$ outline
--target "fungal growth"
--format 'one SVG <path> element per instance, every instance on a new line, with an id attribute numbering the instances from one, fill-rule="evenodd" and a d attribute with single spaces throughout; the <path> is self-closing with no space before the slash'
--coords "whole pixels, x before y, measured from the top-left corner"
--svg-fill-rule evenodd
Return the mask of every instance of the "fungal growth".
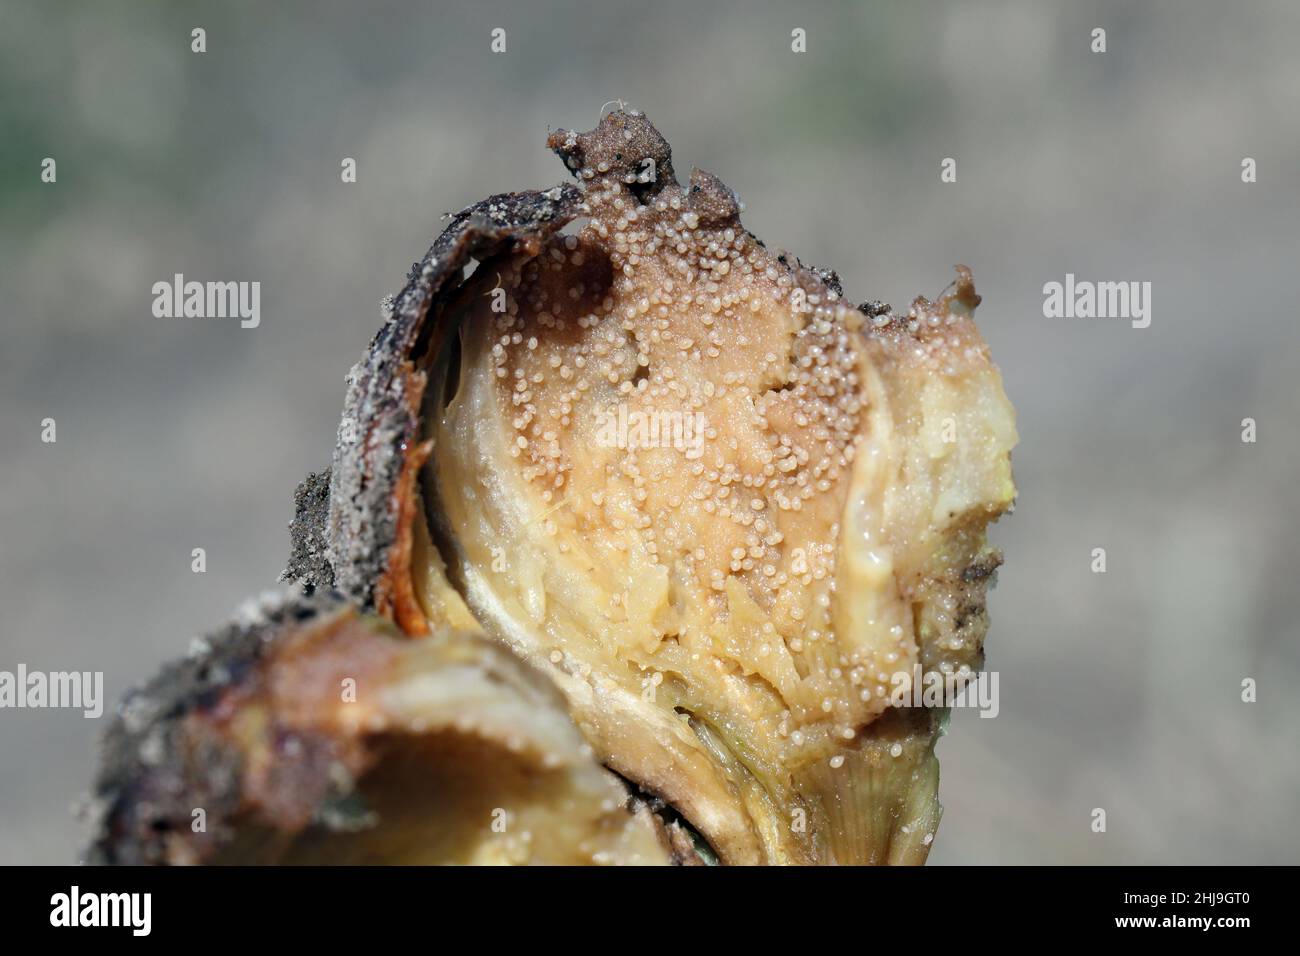
<path id="1" fill-rule="evenodd" d="M 154 688 L 149 722 L 116 727 L 98 789 L 105 812 L 96 846 L 100 859 L 522 862 L 923 863 L 940 820 L 936 747 L 951 701 L 921 707 L 911 691 L 920 674 L 960 681 L 983 668 L 985 593 L 1001 560 L 984 531 L 1013 501 L 1014 414 L 971 314 L 980 301 L 966 267 L 937 302 L 918 297 L 907 310 L 847 301 L 836 274 L 771 251 L 741 225 L 739 200 L 717 177 L 696 169 L 680 184 L 667 142 L 640 112 L 618 109 L 587 134 L 557 131 L 548 140 L 576 181 L 539 191 L 500 193 L 457 213 L 410 275 L 361 362 L 351 371 L 332 467 L 299 486 L 286 579 L 319 596 L 336 587 L 355 610 L 332 608 L 307 641 L 292 622 L 232 671 L 215 648 L 190 666 L 239 677 L 164 700 Z M 164 839 L 180 810 L 220 797 L 231 821 L 217 846 L 187 836 Z M 372 674 L 369 710 L 355 711 L 304 693 L 343 668 Z M 494 808 L 516 814 L 536 840 L 510 843 L 490 828 Z M 281 741 L 306 732 L 334 761 L 304 765 Z M 348 833 L 325 826 L 339 803 L 358 808 Z M 481 773 L 480 756 L 502 761 L 503 774 Z"/>
<path id="2" fill-rule="evenodd" d="M 923 859 L 938 819 L 932 749 L 939 713 L 894 711 L 894 692 L 909 685 L 916 667 L 971 672 L 982 663 L 984 578 L 1000 560 L 984 543 L 984 526 L 1010 505 L 1013 414 L 970 315 L 978 301 L 967 269 L 937 304 L 918 299 L 907 315 L 868 314 L 845 301 L 836 278 L 772 253 L 742 227 L 737 198 L 713 175 L 697 170 L 679 186 L 667 144 L 643 115 L 619 111 L 588 135 L 559 131 L 549 141 L 582 185 L 581 229 L 484 263 L 446 311 L 452 329 L 426 398 L 425 500 L 452 579 L 489 632 L 550 673 L 568 697 L 576 721 L 609 766 L 680 810 L 729 862 L 855 862 Z"/>

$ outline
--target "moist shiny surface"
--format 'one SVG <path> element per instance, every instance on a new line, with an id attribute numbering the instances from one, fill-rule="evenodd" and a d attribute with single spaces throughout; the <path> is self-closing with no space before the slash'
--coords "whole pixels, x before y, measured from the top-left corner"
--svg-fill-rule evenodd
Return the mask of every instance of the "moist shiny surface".
<path id="1" fill-rule="evenodd" d="M 864 427 L 862 315 L 811 281 L 808 289 L 741 228 L 706 228 L 685 204 L 686 190 L 668 186 L 650 206 L 636 205 L 617 186 L 587 194 L 592 217 L 579 235 L 558 237 L 537 258 L 512 262 L 480 299 L 465 327 L 460 397 L 446 410 L 442 460 L 474 466 L 474 446 L 511 469 L 491 476 L 483 493 L 498 487 L 522 540 L 498 543 L 502 582 L 561 655 L 573 640 L 572 617 L 625 667 L 612 670 L 639 691 L 651 688 L 693 711 L 712 711 L 717 697 L 744 696 L 754 738 L 787 742 L 806 724 L 824 725 L 846 737 L 876 709 L 910 634 L 883 628 L 854 642 L 839 640 L 832 615 L 840 524 Z"/>
<path id="2" fill-rule="evenodd" d="M 936 305 L 918 299 L 908 316 L 867 315 L 845 303 L 823 276 L 767 249 L 740 226 L 738 201 L 713 175 L 695 171 L 688 186 L 604 161 L 618 130 L 604 128 L 571 141 L 585 188 L 581 229 L 549 239 L 537 254 L 485 262 L 450 309 L 461 338 L 426 406 L 431 510 L 456 580 L 475 615 L 525 657 L 552 667 L 580 726 L 609 765 L 677 804 L 710 837 L 710 818 L 743 806 L 753 840 L 770 848 L 806 843 L 780 830 L 795 803 L 833 817 L 852 802 L 853 762 L 878 768 L 881 751 L 863 736 L 918 660 L 949 668 L 978 667 L 982 657 L 983 595 L 960 591 L 965 569 L 979 560 L 997 566 L 984 544 L 983 526 L 1011 503 L 1012 413 L 969 314 L 977 300 L 967 271 Z M 643 134 L 629 118 L 628 142 Z"/>

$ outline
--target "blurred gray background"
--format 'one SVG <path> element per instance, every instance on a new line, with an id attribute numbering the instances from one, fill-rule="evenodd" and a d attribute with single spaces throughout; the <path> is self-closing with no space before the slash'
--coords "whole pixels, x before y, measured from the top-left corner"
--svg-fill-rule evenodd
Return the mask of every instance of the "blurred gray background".
<path id="1" fill-rule="evenodd" d="M 1008 558 L 992 598 L 988 666 L 1000 672 L 1000 716 L 958 712 L 941 750 L 945 812 L 932 863 L 1294 863 L 1300 860 L 1300 701 L 1295 544 L 1300 537 L 1296 282 L 1300 209 L 1300 7 L 1293 3 L 841 3 L 813 5 L 606 0 L 598 4 L 2 2 L 0 29 L 0 668 L 103 670 L 112 701 L 274 579 L 285 562 L 294 483 L 328 463 L 348 370 L 381 322 L 380 305 L 441 228 L 440 217 L 494 191 L 550 185 L 567 177 L 543 143 L 550 127 L 592 128 L 605 101 L 620 98 L 647 112 L 673 144 L 677 167 L 714 170 L 747 201 L 746 224 L 769 244 L 839 271 L 853 300 L 937 295 L 959 261 L 972 266 L 983 302 L 977 317 L 1019 412 L 1018 509 L 993 531 Z M 73 712 L 0 710 L 0 863 L 74 862 L 84 833 L 69 809 L 90 782 L 99 722 Z M 1082 279 L 1152 281 L 1153 324 L 1142 331 L 1123 321 L 1044 319 L 1042 286 L 1070 272 Z M 236 320 L 155 319 L 150 287 L 179 271 L 194 279 L 260 280 L 262 327 L 244 331 Z M 342 157 L 358 160 L 359 182 L 340 183 Z M 57 158 L 58 183 L 40 183 L 40 161 Z M 1107 28 L 1108 52 L 1090 52 L 1091 28 Z M 942 158 L 958 159 L 958 182 L 940 183 Z M 1108 573 L 1090 572 L 1092 548 L 1107 549 Z M 192 27 L 207 29 L 207 53 L 190 52 Z M 57 444 L 40 442 L 42 418 L 57 419 Z M 507 53 L 489 52 L 492 28 L 507 30 Z M 1240 181 L 1244 156 L 1258 160 L 1258 183 Z M 1258 443 L 1241 442 L 1242 418 L 1258 420 Z M 1244 677 L 1258 680 L 1258 703 L 1240 702 Z M 1092 808 L 1107 809 L 1107 833 L 1090 832 Z M 191 573 L 193 547 L 207 549 L 208 572 Z M 807 53 L 790 52 L 793 28 L 807 30 Z"/>

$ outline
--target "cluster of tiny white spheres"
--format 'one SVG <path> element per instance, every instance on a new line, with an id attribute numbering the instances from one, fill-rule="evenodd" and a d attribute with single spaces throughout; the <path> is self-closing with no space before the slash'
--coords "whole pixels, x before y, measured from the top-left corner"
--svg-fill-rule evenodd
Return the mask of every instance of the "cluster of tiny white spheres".
<path id="1" fill-rule="evenodd" d="M 680 187 L 668 186 L 647 204 L 638 203 L 617 181 L 591 184 L 582 211 L 590 218 L 581 235 L 556 237 L 537 257 L 515 264 L 499 281 L 509 292 L 507 312 L 494 316 L 493 368 L 507 398 L 514 432 L 511 452 L 545 504 L 574 504 L 570 496 L 580 492 L 596 510 L 605 507 L 609 482 L 625 483 L 637 508 L 612 510 L 604 518 L 615 531 L 633 527 L 654 560 L 683 562 L 707 590 L 721 598 L 730 576 L 742 575 L 761 606 L 772 608 L 781 592 L 791 592 L 787 614 L 799 627 L 782 635 L 769 620 L 762 635 L 798 656 L 819 642 L 831 645 L 805 660 L 825 691 L 812 710 L 841 723 L 834 735 L 852 740 L 858 714 L 848 700 L 884 697 L 891 663 L 835 654 L 832 632 L 803 624 L 807 608 L 829 608 L 834 590 L 834 560 L 845 481 L 858 447 L 864 403 L 858 369 L 862 315 L 817 282 L 806 288 L 734 221 L 704 224 Z M 604 482 L 583 474 L 583 453 L 574 449 L 573 426 L 608 396 L 609 388 L 622 399 L 707 412 L 704 455 L 665 467 L 630 448 L 605 467 Z M 686 506 L 743 529 L 744 539 L 717 559 L 696 539 L 698 525 L 673 519 Z M 816 539 L 790 549 L 773 513 L 796 517 L 807 510 L 815 512 Z M 757 462 L 741 462 L 732 433 L 760 434 L 766 449 Z M 716 413 L 727 396 L 744 396 L 752 414 L 742 421 Z M 613 282 L 596 285 L 597 258 L 608 256 Z M 743 369 L 725 363 L 740 349 L 755 360 Z M 786 721 L 779 732 L 797 746 L 805 736 Z M 783 336 L 792 316 L 799 317 L 792 344 Z M 544 530 L 556 534 L 556 521 L 547 516 Z M 781 346 L 764 349 L 764 336 Z"/>
<path id="2" fill-rule="evenodd" d="M 591 312 L 580 308 L 588 291 L 581 282 L 569 283 L 560 296 L 547 289 L 545 272 L 561 273 L 584 264 L 587 256 L 577 237 L 567 236 L 502 280 L 515 290 L 507 313 L 497 318 L 498 338 L 493 350 L 496 375 L 511 384 L 516 436 L 512 455 L 526 458 L 525 476 L 544 485 L 543 500 L 549 502 L 563 490 L 573 462 L 567 460 L 562 439 L 592 383 L 603 379 L 625 396 L 674 401 L 676 407 L 696 411 L 736 390 L 755 391 L 739 371 L 688 388 L 679 381 L 672 362 L 661 361 L 651 370 L 651 350 L 675 349 L 679 362 L 703 362 L 720 357 L 724 349 L 751 346 L 749 334 L 717 328 L 717 322 L 763 311 L 764 285 L 778 307 L 807 314 L 806 324 L 798 331 L 793 355 L 766 352 L 754 378 L 786 382 L 780 391 L 766 390 L 753 396 L 770 451 L 759 470 L 743 473 L 720 446 L 712 459 L 686 464 L 685 472 L 700 481 L 686 493 L 702 502 L 703 510 L 754 530 L 754 539 L 728 570 L 760 572 L 779 586 L 789 579 L 763 558 L 782 538 L 762 515 L 769 506 L 797 513 L 812 496 L 829 492 L 853 458 L 861 409 L 855 351 L 843 318 L 860 313 L 823 302 L 821 294 L 797 292 L 789 274 L 766 261 L 772 257 L 742 231 L 700 232 L 697 214 L 682 210 L 681 195 L 658 200 L 653 211 L 627 202 L 615 183 L 606 190 L 592 189 L 585 211 L 593 216 L 588 226 L 608 252 L 619 277 Z M 644 485 L 657 477 L 642 472 L 634 449 L 617 466 L 634 485 L 638 502 L 649 497 Z M 528 331 L 531 324 L 563 334 L 571 322 L 585 333 L 558 346 Z M 673 324 L 687 313 L 709 332 L 701 342 L 674 331 Z M 779 406 L 799 436 L 768 426 L 765 412 Z M 653 540 L 657 522 L 648 514 L 640 516 L 640 528 Z M 526 369 L 516 355 L 540 352 L 545 359 Z M 638 272 L 655 258 L 650 288 Z M 735 269 L 744 280 L 724 289 L 722 281 Z M 710 426 L 704 434 L 709 443 L 717 443 L 718 429 Z M 721 590 L 723 571 L 715 568 L 713 584 Z M 827 570 L 819 567 L 805 573 L 820 578 Z M 668 497 L 670 507 L 680 505 L 681 496 Z M 679 473 L 662 477 L 681 483 Z M 649 217 L 649 229 L 635 228 Z"/>

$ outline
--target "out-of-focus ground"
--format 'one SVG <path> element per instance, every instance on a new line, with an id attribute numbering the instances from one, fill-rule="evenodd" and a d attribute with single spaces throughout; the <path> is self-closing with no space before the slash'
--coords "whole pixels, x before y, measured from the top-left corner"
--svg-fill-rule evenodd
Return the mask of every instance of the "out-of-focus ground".
<path id="1" fill-rule="evenodd" d="M 348 370 L 381 322 L 380 305 L 441 228 L 440 216 L 495 191 L 553 184 L 566 173 L 543 145 L 549 127 L 591 128 L 604 101 L 620 97 L 648 113 L 674 145 L 677 167 L 714 170 L 747 201 L 746 224 L 769 244 L 839 271 L 850 297 L 894 302 L 941 292 L 958 261 L 972 266 L 984 302 L 977 315 L 1020 414 L 1019 509 L 994 530 L 1008 557 L 992 599 L 988 665 L 1000 673 L 1000 716 L 958 712 L 941 749 L 945 814 L 931 862 L 1296 862 L 1300 854 L 1295 543 L 1300 539 L 1300 400 L 1295 282 L 1300 214 L 1299 6 L 1260 2 L 831 4 L 807 11 L 776 3 L 429 4 L 63 4 L 5 1 L 0 21 L 0 668 L 103 670 L 112 700 L 276 577 L 283 565 L 294 483 L 328 462 Z M 99 722 L 69 712 L 0 710 L 0 863 L 74 862 L 83 833 L 68 809 L 89 782 Z M 1082 279 L 1152 281 L 1153 324 L 1142 331 L 1122 321 L 1044 319 L 1042 285 L 1070 272 Z M 260 280 L 262 323 L 153 317 L 151 286 L 179 271 L 191 279 Z M 342 157 L 358 159 L 359 182 L 340 183 Z M 38 181 L 44 156 L 57 158 L 57 185 Z M 208 53 L 189 52 L 193 26 L 207 29 Z M 489 52 L 491 28 L 507 29 L 507 53 Z M 940 183 L 942 158 L 958 159 L 958 182 Z M 1108 29 L 1108 53 L 1089 52 L 1095 26 Z M 1242 157 L 1257 159 L 1259 182 L 1241 183 Z M 1258 420 L 1258 443 L 1240 441 L 1242 418 Z M 1244 677 L 1258 680 L 1258 703 L 1240 702 Z M 207 549 L 207 574 L 191 573 L 193 547 Z M 44 417 L 57 419 L 57 444 L 39 440 Z M 1108 573 L 1090 572 L 1094 547 L 1106 548 Z M 790 52 L 793 28 L 807 29 L 807 53 Z M 1096 807 L 1107 809 L 1107 833 L 1089 829 Z"/>

